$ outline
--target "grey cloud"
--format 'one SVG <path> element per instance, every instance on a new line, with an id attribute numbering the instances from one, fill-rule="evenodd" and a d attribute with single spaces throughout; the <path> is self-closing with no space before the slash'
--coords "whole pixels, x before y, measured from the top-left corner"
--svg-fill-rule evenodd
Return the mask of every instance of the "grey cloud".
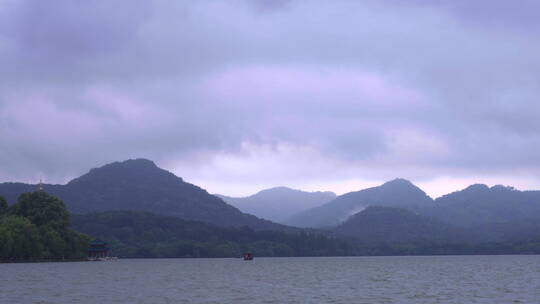
<path id="1" fill-rule="evenodd" d="M 247 0 L 246 3 L 254 8 L 258 11 L 263 12 L 272 12 L 279 11 L 285 9 L 291 4 L 292 0 Z"/>
<path id="2" fill-rule="evenodd" d="M 538 26 L 540 22 L 538 18 L 538 11 L 540 8 L 540 2 L 533 0 L 512 1 L 496 0 L 478 0 L 474 1 L 462 0 L 449 1 L 445 0 L 416 0 L 410 1 L 386 0 L 386 2 L 401 6 L 404 4 L 407 6 L 416 5 L 426 7 L 439 8 L 455 15 L 461 20 L 476 26 L 485 27 L 495 27 L 500 30 L 514 29 L 520 31 L 538 31 Z"/>
<path id="3" fill-rule="evenodd" d="M 194 2 L 88 1 L 83 4 L 57 0 L 53 6 L 43 1 L 19 1 L 0 7 L 0 107 L 0 179 L 32 179 L 38 171 L 60 182 L 100 163 L 132 157 L 149 157 L 162 163 L 190 167 L 195 177 L 197 166 L 210 166 L 219 154 L 246 158 L 252 146 L 270 146 L 277 155 L 283 145 L 314 150 L 322 175 L 349 176 L 351 169 L 363 178 L 385 179 L 400 176 L 428 179 L 439 175 L 504 174 L 533 173 L 540 168 L 538 106 L 539 37 L 529 27 L 536 25 L 538 11 L 531 8 L 534 2 L 524 1 L 510 9 L 508 2 L 462 1 L 370 1 L 198 1 Z M 289 160 L 275 176 L 295 170 L 301 172 L 307 164 Z"/>

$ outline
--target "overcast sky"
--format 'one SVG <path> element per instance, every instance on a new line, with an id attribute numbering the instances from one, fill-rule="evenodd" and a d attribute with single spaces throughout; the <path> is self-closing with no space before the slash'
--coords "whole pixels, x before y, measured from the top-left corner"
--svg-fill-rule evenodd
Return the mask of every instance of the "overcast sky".
<path id="1" fill-rule="evenodd" d="M 512 185 L 520 189 L 540 189 L 540 1 L 472 0 L 389 0 L 367 1 L 337 0 L 122 1 L 46 1 L 0 0 L 0 181 L 36 182 L 41 175 L 48 183 L 63 183 L 94 168 L 113 161 L 142 157 L 154 160 L 158 165 L 214 193 L 245 195 L 270 186 L 284 185 L 307 190 L 330 190 L 341 193 L 375 185 L 398 176 L 409 179 L 433 196 L 463 188 L 473 182 Z"/>

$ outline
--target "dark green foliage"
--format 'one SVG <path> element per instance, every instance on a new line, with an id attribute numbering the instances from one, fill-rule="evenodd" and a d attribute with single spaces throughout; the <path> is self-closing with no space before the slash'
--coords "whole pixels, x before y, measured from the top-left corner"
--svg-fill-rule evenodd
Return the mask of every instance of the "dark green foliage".
<path id="1" fill-rule="evenodd" d="M 50 195 L 43 191 L 34 191 L 36 192 L 25 193 L 21 194 L 18 200 L 18 203 L 13 205 L 9 210 L 9 214 L 27 218 L 30 222 L 39 227 L 45 226 L 53 230 L 66 231 L 69 225 L 69 214 L 65 207 L 64 203 L 59 199 Z"/>
<path id="2" fill-rule="evenodd" d="M 74 229 L 108 241 L 116 255 L 127 257 L 238 257 L 245 252 L 251 252 L 258 256 L 310 256 L 351 255 L 355 253 L 345 241 L 318 234 L 303 232 L 256 231 L 247 227 L 231 228 L 219 227 L 202 222 L 182 220 L 174 217 L 162 216 L 144 212 L 126 211 L 111 211 L 107 212 L 73 216 Z"/>
<path id="3" fill-rule="evenodd" d="M 471 242 L 466 240 L 441 240 L 426 238 L 412 238 L 407 241 L 400 240 L 348 239 L 333 237 L 314 231 L 305 231 L 294 233 L 288 233 L 272 231 L 255 231 L 247 227 L 239 228 L 223 228 L 200 222 L 184 220 L 142 212 L 120 211 L 112 211 L 100 213 L 73 216 L 74 228 L 107 241 L 113 249 L 113 254 L 123 257 L 157 258 L 190 257 L 238 257 L 245 252 L 251 252 L 258 256 L 339 256 L 362 255 L 427 255 L 500 254 L 540 254 L 540 236 L 512 241 Z"/>
<path id="4" fill-rule="evenodd" d="M 26 218 L 17 216 L 5 216 L 0 219 L 0 247 L 1 258 L 19 257 L 22 258 L 39 257 L 41 252 L 43 251 L 43 247 L 40 241 L 39 229 Z"/>
<path id="5" fill-rule="evenodd" d="M 17 203 L 8 208 L 0 217 L 0 259 L 28 259 L 50 257 L 85 257 L 88 244 L 88 237 L 75 232 L 69 229 L 69 215 L 62 201 L 42 191 L 21 194 Z"/>
<path id="6" fill-rule="evenodd" d="M 7 202 L 4 197 L 0 196 L 0 216 L 1 216 L 7 212 L 8 206 Z"/>

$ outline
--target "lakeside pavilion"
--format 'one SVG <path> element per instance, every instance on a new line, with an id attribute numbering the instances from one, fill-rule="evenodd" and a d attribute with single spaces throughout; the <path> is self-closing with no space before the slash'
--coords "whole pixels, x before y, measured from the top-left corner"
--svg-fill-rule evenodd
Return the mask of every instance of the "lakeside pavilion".
<path id="1" fill-rule="evenodd" d="M 109 248 L 107 243 L 101 240 L 97 239 L 95 239 L 89 243 L 88 256 L 90 258 L 103 258 L 108 257 L 108 254 Z"/>

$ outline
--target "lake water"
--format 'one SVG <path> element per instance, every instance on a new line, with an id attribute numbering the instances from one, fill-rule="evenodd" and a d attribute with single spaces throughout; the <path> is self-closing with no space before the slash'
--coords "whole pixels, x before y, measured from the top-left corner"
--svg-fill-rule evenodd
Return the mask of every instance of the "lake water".
<path id="1" fill-rule="evenodd" d="M 0 303 L 236 303 L 425 303 L 540 303 L 540 256 L 440 256 L 436 257 L 364 257 L 322 258 L 257 258 L 253 261 L 244 261 L 240 259 L 141 259 L 98 262 L 0 264 Z"/>

